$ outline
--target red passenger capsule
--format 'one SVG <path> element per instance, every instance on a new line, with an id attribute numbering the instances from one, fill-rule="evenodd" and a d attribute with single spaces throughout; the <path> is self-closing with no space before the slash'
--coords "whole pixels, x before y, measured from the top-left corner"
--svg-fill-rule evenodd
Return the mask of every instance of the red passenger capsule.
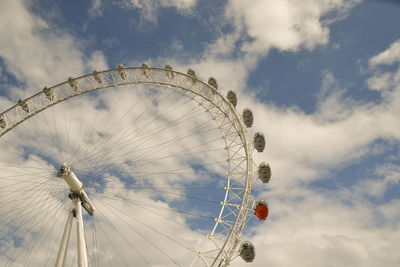
<path id="1" fill-rule="evenodd" d="M 261 200 L 256 202 L 254 210 L 254 214 L 259 218 L 259 220 L 265 221 L 267 217 L 269 212 L 268 205 L 265 201 Z"/>

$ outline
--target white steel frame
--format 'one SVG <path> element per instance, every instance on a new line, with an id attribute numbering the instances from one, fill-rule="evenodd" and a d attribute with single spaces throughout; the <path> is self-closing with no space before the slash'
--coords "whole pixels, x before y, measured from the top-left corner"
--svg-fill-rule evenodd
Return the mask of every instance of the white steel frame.
<path id="1" fill-rule="evenodd" d="M 207 240 L 197 254 L 191 265 L 197 264 L 199 260 L 204 262 L 205 266 L 228 266 L 232 258 L 237 255 L 238 247 L 242 230 L 245 226 L 248 212 L 253 200 L 251 196 L 253 173 L 252 167 L 253 163 L 252 158 L 253 144 L 249 140 L 245 124 L 233 105 L 215 88 L 193 76 L 168 69 L 134 67 L 113 69 L 82 76 L 45 89 L 17 104 L 0 114 L 0 137 L 24 121 L 38 113 L 56 104 L 76 96 L 96 90 L 117 86 L 143 84 L 169 88 L 191 98 L 204 108 L 212 117 L 217 124 L 225 141 L 229 168 L 227 174 L 227 181 L 225 197 L 221 202 L 221 209 L 211 233 L 207 235 Z M 68 218 L 66 229 L 70 222 Z"/>
<path id="2" fill-rule="evenodd" d="M 78 195 L 74 195 L 72 199 L 71 204 L 64 231 L 61 242 L 60 248 L 57 257 L 55 267 L 63 267 L 65 263 L 66 255 L 68 249 L 68 245 L 71 231 L 73 218 L 76 217 L 77 228 L 78 260 L 78 267 L 87 267 L 88 263 L 86 245 L 84 233 L 84 229 L 82 213 L 81 201 Z"/>

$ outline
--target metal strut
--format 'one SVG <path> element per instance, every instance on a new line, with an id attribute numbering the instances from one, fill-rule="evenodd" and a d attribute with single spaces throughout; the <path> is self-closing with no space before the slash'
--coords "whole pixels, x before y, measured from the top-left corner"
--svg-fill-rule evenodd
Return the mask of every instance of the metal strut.
<path id="1" fill-rule="evenodd" d="M 56 263 L 55 266 L 58 267 L 63 267 L 65 263 L 65 256 L 67 251 L 69 240 L 72 224 L 73 217 L 76 212 L 74 209 L 74 203 L 72 200 L 70 210 L 68 215 L 67 220 L 64 231 L 60 247 L 57 257 Z"/>

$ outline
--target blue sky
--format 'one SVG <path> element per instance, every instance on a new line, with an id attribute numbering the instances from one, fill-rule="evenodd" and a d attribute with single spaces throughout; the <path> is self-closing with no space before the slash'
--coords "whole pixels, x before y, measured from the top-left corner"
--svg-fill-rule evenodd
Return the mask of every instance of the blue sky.
<path id="1" fill-rule="evenodd" d="M 143 61 L 156 68 L 170 63 L 176 70 L 184 72 L 191 67 L 201 79 L 206 80 L 211 76 L 216 78 L 222 91 L 235 90 L 239 98 L 238 110 L 249 106 L 255 114 L 255 123 L 251 131 L 263 131 L 267 140 L 267 150 L 254 156 L 254 162 L 268 161 L 271 165 L 273 175 L 269 185 L 256 184 L 254 197 L 269 200 L 271 211 L 269 219 L 264 224 L 251 222 L 244 235 L 255 244 L 257 253 L 254 266 L 398 266 L 400 262 L 400 153 L 399 149 L 400 133 L 400 1 L 356 0 L 234 0 L 218 1 L 184 0 L 56 1 L 9 1 L 0 3 L 0 108 L 1 112 L 43 88 L 93 71 L 114 68 L 119 64 L 126 66 L 140 66 Z M 243 266 L 241 259 L 236 259 L 231 266 Z"/>

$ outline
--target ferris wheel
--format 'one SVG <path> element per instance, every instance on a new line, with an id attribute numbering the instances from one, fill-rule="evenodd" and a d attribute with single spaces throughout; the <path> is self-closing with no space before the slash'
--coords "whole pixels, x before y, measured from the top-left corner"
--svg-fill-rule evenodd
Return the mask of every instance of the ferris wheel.
<path id="1" fill-rule="evenodd" d="M 228 91 L 226 98 L 219 89 L 216 79 L 209 78 L 208 83 L 202 82 L 190 68 L 186 73 L 177 72 L 167 65 L 163 68 L 151 68 L 144 64 L 140 67 L 124 68 L 121 64 L 115 69 L 94 72 L 44 89 L 0 114 L 0 262 L 6 266 L 153 266 L 227 266 L 238 256 L 249 262 L 253 261 L 255 254 L 254 246 L 249 241 L 241 242 L 241 234 L 249 218 L 255 215 L 262 221 L 269 215 L 266 201 L 253 201 L 252 190 L 257 180 L 268 183 L 271 176 L 270 166 L 266 163 L 254 164 L 252 157 L 253 152 L 262 152 L 265 147 L 265 135 L 258 133 L 251 137 L 247 130 L 254 124 L 251 109 L 244 109 L 241 114 L 236 110 L 237 98 L 233 91 Z M 76 238 L 71 237 L 71 233 L 76 233 Z"/>

